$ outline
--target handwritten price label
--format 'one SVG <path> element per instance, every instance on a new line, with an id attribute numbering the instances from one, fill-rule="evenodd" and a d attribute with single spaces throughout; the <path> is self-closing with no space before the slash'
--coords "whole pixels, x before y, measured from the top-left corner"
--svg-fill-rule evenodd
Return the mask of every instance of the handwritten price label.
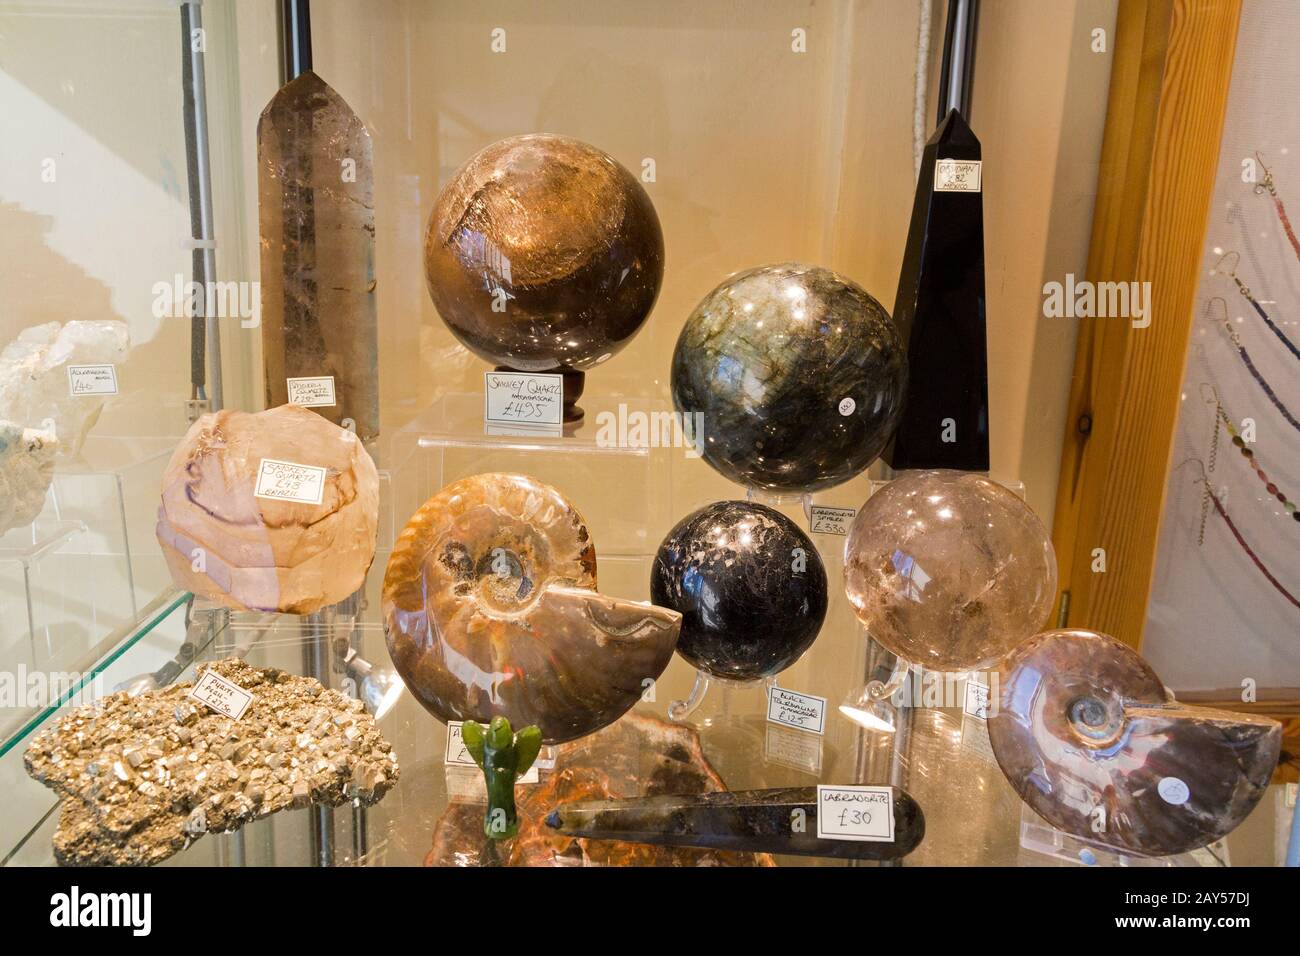
<path id="1" fill-rule="evenodd" d="M 559 374 L 535 374 L 488 372 L 485 376 L 485 422 L 491 424 L 560 426 L 563 422 L 563 376 Z"/>
<path id="2" fill-rule="evenodd" d="M 287 378 L 287 390 L 288 402 L 305 407 L 334 407 L 337 403 L 336 398 L 335 381 L 333 376 L 317 377 Z"/>
<path id="3" fill-rule="evenodd" d="M 114 365 L 67 365 L 70 396 L 75 397 L 86 395 L 117 395 L 119 390 Z"/>
<path id="4" fill-rule="evenodd" d="M 894 818 L 892 789 L 888 787 L 856 786 L 829 786 L 819 785 L 817 789 L 817 837 L 823 839 L 869 842 L 894 842 Z"/>
<path id="5" fill-rule="evenodd" d="M 818 696 L 798 693 L 773 686 L 769 694 L 767 720 L 770 722 L 818 734 L 824 734 L 826 699 Z"/>
<path id="6" fill-rule="evenodd" d="M 255 490 L 256 497 L 320 505 L 323 499 L 323 489 L 328 469 L 272 459 L 262 459 L 259 465 L 257 484 Z"/>
<path id="7" fill-rule="evenodd" d="M 813 533 L 830 534 L 842 536 L 847 536 L 856 513 L 853 508 L 838 508 L 825 506 L 813 505 L 810 510 L 810 529 Z"/>
<path id="8" fill-rule="evenodd" d="M 203 673 L 188 695 L 218 713 L 239 721 L 255 698 L 253 694 L 209 670 Z"/>
<path id="9" fill-rule="evenodd" d="M 939 192 L 951 191 L 972 192 L 977 193 L 981 191 L 981 162 L 977 160 L 972 161 L 951 159 L 940 159 L 935 162 L 934 191 Z"/>

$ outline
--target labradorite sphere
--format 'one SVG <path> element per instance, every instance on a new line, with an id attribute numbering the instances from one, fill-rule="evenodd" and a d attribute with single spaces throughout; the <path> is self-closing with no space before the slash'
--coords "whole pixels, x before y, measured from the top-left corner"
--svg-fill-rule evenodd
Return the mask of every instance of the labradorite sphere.
<path id="1" fill-rule="evenodd" d="M 663 275 L 664 244 L 659 220 L 648 195 L 634 176 L 608 154 L 579 140 L 540 134 L 512 137 L 490 145 L 469 159 L 442 189 L 429 220 L 424 245 L 426 279 L 436 310 L 458 340 L 480 357 L 496 365 L 527 372 L 581 371 L 607 360 L 629 342 L 648 317 L 656 299 Z"/>
<path id="2" fill-rule="evenodd" d="M 901 416 L 907 372 L 904 344 L 884 307 L 858 285 L 824 268 L 787 262 L 734 274 L 705 297 L 688 319 L 676 345 L 671 372 L 672 399 L 680 413 L 703 413 L 704 458 L 725 477 L 750 487 L 779 492 L 808 492 L 840 484 L 865 470 L 882 452 Z"/>
<path id="3" fill-rule="evenodd" d="M 712 676 L 736 680 L 752 680 L 775 675 L 795 662 L 816 639 L 827 611 L 827 574 L 813 542 L 791 519 L 772 508 L 752 502 L 726 501 L 708 505 L 685 518 L 669 532 L 657 551 L 651 574 L 652 603 L 683 614 L 677 652 L 689 663 Z"/>

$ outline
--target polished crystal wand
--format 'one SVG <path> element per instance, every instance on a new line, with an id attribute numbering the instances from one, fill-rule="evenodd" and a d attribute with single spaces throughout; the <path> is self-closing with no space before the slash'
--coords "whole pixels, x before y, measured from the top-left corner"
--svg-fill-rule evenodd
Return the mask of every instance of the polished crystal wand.
<path id="1" fill-rule="evenodd" d="M 374 260 L 373 164 L 370 133 L 344 100 L 310 69 L 283 86 L 264 110 L 258 123 L 259 208 L 263 353 L 267 407 L 290 401 L 288 379 L 333 377 L 335 404 L 311 406 L 330 421 L 347 427 L 349 419 L 362 439 L 374 438 L 379 432 L 378 358 Z"/>
<path id="2" fill-rule="evenodd" d="M 683 796 L 666 795 L 614 800 L 583 801 L 561 805 L 547 816 L 546 824 L 566 836 L 646 844 L 865 860 L 895 860 L 909 854 L 923 840 L 925 825 L 921 807 L 904 791 L 893 788 L 894 838 L 892 842 L 818 838 L 817 833 L 817 789 L 809 787 L 709 793 Z"/>

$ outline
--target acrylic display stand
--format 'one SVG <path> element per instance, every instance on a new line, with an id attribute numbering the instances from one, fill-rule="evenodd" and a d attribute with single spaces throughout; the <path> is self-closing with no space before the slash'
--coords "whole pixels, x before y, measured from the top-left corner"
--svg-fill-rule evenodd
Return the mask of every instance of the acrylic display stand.
<path id="1" fill-rule="evenodd" d="M 6 665 L 16 664 L 21 658 L 20 648 L 25 629 L 27 653 L 25 664 L 38 670 L 52 656 L 54 640 L 51 629 L 60 619 L 57 598 L 63 594 L 56 569 L 51 569 L 42 560 L 86 532 L 86 526 L 81 521 L 38 519 L 33 524 L 13 529 L 0 537 L 0 592 L 5 595 L 3 612 L 0 616 L 0 655 Z"/>
<path id="2" fill-rule="evenodd" d="M 1020 842 L 1023 849 L 1069 864 L 1088 866 L 1112 866 L 1138 868 L 1203 867 L 1223 867 L 1229 865 L 1228 850 L 1225 842 L 1221 840 L 1195 851 L 1166 857 L 1144 857 L 1128 853 L 1100 842 L 1068 834 L 1049 825 L 1026 804 L 1022 809 L 1020 828 Z"/>

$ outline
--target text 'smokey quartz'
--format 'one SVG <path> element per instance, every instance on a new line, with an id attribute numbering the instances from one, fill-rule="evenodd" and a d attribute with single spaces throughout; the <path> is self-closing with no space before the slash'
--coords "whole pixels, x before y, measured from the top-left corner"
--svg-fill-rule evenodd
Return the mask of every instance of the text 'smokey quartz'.
<path id="1" fill-rule="evenodd" d="M 216 712 L 239 721 L 254 699 L 254 694 L 211 671 L 205 671 L 190 691 L 189 697 L 204 704 Z"/>
<path id="2" fill-rule="evenodd" d="M 819 839 L 845 840 L 871 842 L 894 842 L 893 788 L 872 786 L 834 786 L 818 785 L 817 790 L 817 835 Z"/>
<path id="3" fill-rule="evenodd" d="M 324 486 L 327 475 L 327 468 L 265 458 L 260 460 L 255 491 L 256 497 L 318 505 L 322 504 Z"/>
<path id="4" fill-rule="evenodd" d="M 563 375 L 507 372 L 486 372 L 485 377 L 485 423 L 492 424 L 559 426 L 563 425 Z"/>

